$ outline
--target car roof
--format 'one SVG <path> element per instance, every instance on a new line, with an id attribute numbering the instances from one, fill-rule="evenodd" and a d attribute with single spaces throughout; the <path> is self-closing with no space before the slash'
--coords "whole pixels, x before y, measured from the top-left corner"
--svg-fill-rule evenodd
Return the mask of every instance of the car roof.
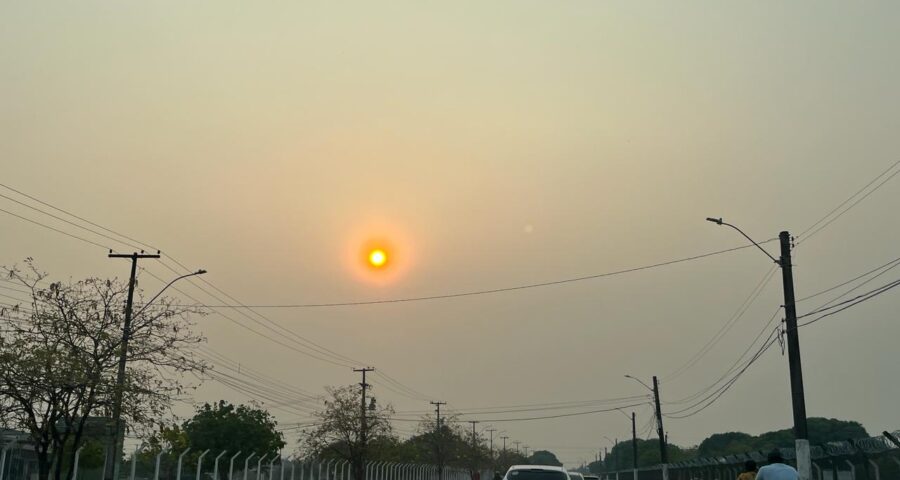
<path id="1" fill-rule="evenodd" d="M 512 465 L 507 471 L 518 470 L 536 470 L 553 471 L 557 471 L 567 473 L 565 468 L 559 466 L 541 465 Z"/>
<path id="2" fill-rule="evenodd" d="M 569 471 L 566 473 L 571 474 L 576 474 L 581 476 L 585 476 L 580 472 L 574 471 Z"/>

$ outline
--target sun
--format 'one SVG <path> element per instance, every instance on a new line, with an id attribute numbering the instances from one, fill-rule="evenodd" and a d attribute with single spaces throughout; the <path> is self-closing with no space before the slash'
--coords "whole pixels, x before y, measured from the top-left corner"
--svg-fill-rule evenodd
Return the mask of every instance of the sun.
<path id="1" fill-rule="evenodd" d="M 387 253 L 382 249 L 374 249 L 369 252 L 368 258 L 368 262 L 371 266 L 376 268 L 380 268 L 386 265 L 388 260 Z"/>

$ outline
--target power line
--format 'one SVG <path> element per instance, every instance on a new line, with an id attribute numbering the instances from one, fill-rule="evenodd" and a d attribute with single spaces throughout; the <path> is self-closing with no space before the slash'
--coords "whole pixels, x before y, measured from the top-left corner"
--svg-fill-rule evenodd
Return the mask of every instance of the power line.
<path id="1" fill-rule="evenodd" d="M 426 296 L 364 301 L 355 301 L 324 303 L 269 304 L 246 305 L 236 304 L 194 305 L 212 309 L 221 308 L 310 308 L 354 306 L 425 301 L 456 298 L 480 295 L 486 295 L 535 288 L 564 284 L 614 276 L 702 259 L 708 257 L 736 251 L 755 246 L 751 244 L 706 253 L 658 263 L 609 272 L 565 279 L 484 290 Z M 777 240 L 775 237 L 758 243 L 764 244 Z"/>
<path id="2" fill-rule="evenodd" d="M 142 245 L 152 251 L 158 251 L 160 249 L 125 235 L 93 222 L 87 219 L 43 201 L 28 194 L 4 184 L 0 184 L 0 186 L 16 193 L 40 204 L 65 214 L 108 232 L 135 243 Z"/>
<path id="3" fill-rule="evenodd" d="M 817 313 L 844 305 L 843 307 L 831 312 L 826 313 L 812 320 L 803 323 L 797 326 L 799 327 L 803 327 L 817 322 L 829 316 L 836 314 L 854 306 L 869 300 L 890 290 L 900 285 L 900 278 L 875 289 L 843 302 L 820 310 Z M 797 318 L 802 318 L 813 314 L 811 313 Z"/>
<path id="4" fill-rule="evenodd" d="M 618 410 L 622 408 L 630 408 L 645 404 L 645 402 L 621 406 L 617 408 L 612 408 L 578 412 L 562 414 L 528 417 L 497 419 L 480 419 L 481 422 L 499 423 L 506 422 L 515 422 L 539 420 L 579 416 L 610 412 Z M 462 423 L 464 422 L 458 419 L 457 423 Z"/>
<path id="5" fill-rule="evenodd" d="M 662 380 L 666 381 L 670 381 L 678 377 L 695 365 L 733 328 L 749 309 L 752 304 L 760 295 L 771 280 L 777 270 L 778 266 L 773 266 L 769 270 L 729 319 L 703 347 L 696 353 L 684 364 Z"/>
<path id="6" fill-rule="evenodd" d="M 733 377 L 715 392 L 700 402 L 681 410 L 664 415 L 668 418 L 677 419 L 688 418 L 698 414 L 716 402 L 724 393 L 728 391 L 747 370 L 754 363 L 778 340 L 778 337 L 772 338 L 770 336 L 771 340 L 768 340 L 747 364 Z M 688 413 L 682 415 L 678 415 L 694 408 L 702 404 L 700 408 Z"/>
<path id="7" fill-rule="evenodd" d="M 109 247 L 93 241 L 87 239 L 64 231 L 56 228 L 25 217 L 19 215 L 0 208 L 0 212 L 2 212 L 12 216 L 31 223 L 51 230 L 56 232 L 70 237 L 99 247 L 105 250 L 110 250 Z"/>
<path id="8" fill-rule="evenodd" d="M 815 223 L 802 232 L 798 237 L 797 245 L 809 239 L 828 226 L 864 200 L 899 173 L 900 173 L 900 168 L 887 178 L 835 216 L 807 235 L 808 232 L 827 219 L 859 195 L 877 181 L 883 177 L 900 164 L 900 160 L 898 160 L 876 177 L 821 218 Z"/>
<path id="9" fill-rule="evenodd" d="M 713 389 L 717 386 L 731 374 L 739 368 L 747 355 L 759 341 L 760 339 L 769 329 L 783 307 L 779 306 L 754 339 L 729 368 L 711 384 L 705 388 L 689 396 L 676 401 L 663 402 L 668 405 L 677 405 L 691 402 Z"/>
<path id="10" fill-rule="evenodd" d="M 795 299 L 795 304 L 827 293 L 865 277 L 873 273 L 900 262 L 900 256 L 888 262 L 866 272 L 839 284 L 818 292 L 796 300 Z"/>

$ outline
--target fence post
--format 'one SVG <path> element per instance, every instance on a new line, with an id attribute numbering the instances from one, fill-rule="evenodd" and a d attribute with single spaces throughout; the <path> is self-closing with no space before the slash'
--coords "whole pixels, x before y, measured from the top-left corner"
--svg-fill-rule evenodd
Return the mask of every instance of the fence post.
<path id="1" fill-rule="evenodd" d="M 5 468 L 4 468 L 7 456 L 7 452 L 17 443 L 17 439 L 13 439 L 2 449 L 2 453 L 0 453 L 0 480 L 4 479 Z"/>
<path id="2" fill-rule="evenodd" d="M 851 480 L 856 480 L 856 469 L 853 463 L 849 460 L 845 460 L 845 462 L 849 467 L 851 474 Z"/>
<path id="3" fill-rule="evenodd" d="M 228 450 L 223 450 L 219 455 L 215 457 L 214 461 L 214 465 L 213 480 L 218 480 L 218 472 L 219 470 L 218 465 L 220 458 L 226 454 Z"/>
<path id="4" fill-rule="evenodd" d="M 135 480 L 136 469 L 137 455 L 141 448 L 141 445 L 136 446 L 132 456 L 129 480 Z"/>
<path id="5" fill-rule="evenodd" d="M 210 450 L 211 449 L 206 449 L 206 450 L 202 452 L 198 459 L 196 475 L 196 480 L 200 480 L 202 469 L 202 463 L 203 459 L 205 456 Z"/>
<path id="6" fill-rule="evenodd" d="M 821 480 L 822 480 L 823 475 L 822 470 L 818 463 L 814 461 L 810 463 L 812 463 L 812 468 L 813 466 L 814 470 L 818 472 L 818 475 L 815 476 L 816 479 Z"/>
<path id="7" fill-rule="evenodd" d="M 270 461 L 269 464 L 269 480 L 273 480 L 273 473 L 274 463 L 276 459 L 276 458 L 280 457 L 280 453 L 279 455 L 274 455 Z"/>
<path id="8" fill-rule="evenodd" d="M 257 455 L 253 451 L 249 456 L 245 458 L 245 461 L 243 473 L 243 480 L 247 480 L 248 478 L 249 464 L 250 459 Z"/>
<path id="9" fill-rule="evenodd" d="M 872 459 L 868 459 L 868 461 L 872 466 L 874 470 L 875 474 L 875 480 L 880 480 L 880 469 L 876 462 Z"/>
<path id="10" fill-rule="evenodd" d="M 161 449 L 159 453 L 156 455 L 155 460 L 154 473 L 153 480 L 158 480 L 159 478 L 160 465 L 161 457 L 165 452 L 166 454 L 166 449 Z M 74 479 L 72 480 L 76 480 L 78 479 Z"/>
<path id="11" fill-rule="evenodd" d="M 76 450 L 74 458 L 73 467 L 72 480 L 77 480 L 79 462 L 80 456 L 83 446 L 81 446 Z M 0 477 L 2 477 L 2 472 L 3 466 L 2 462 L 0 462 Z"/>
<path id="12" fill-rule="evenodd" d="M 182 463 L 183 459 L 183 457 L 192 449 L 189 447 L 181 453 L 178 458 L 176 470 L 176 479 L 174 480 L 181 480 Z"/>
<path id="13" fill-rule="evenodd" d="M 257 475 L 256 480 L 260 480 L 261 478 L 261 469 L 263 460 L 267 457 L 268 457 L 268 454 L 265 455 L 259 458 L 257 466 Z"/>
<path id="14" fill-rule="evenodd" d="M 242 452 L 240 449 L 238 452 L 233 455 L 230 459 L 229 466 L 229 474 L 228 478 L 229 480 L 233 480 L 233 473 L 234 461 Z"/>

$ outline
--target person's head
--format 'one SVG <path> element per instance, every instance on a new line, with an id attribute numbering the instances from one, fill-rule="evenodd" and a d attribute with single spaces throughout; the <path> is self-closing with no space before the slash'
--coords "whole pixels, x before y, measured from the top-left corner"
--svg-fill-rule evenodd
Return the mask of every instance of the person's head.
<path id="1" fill-rule="evenodd" d="M 784 463 L 784 459 L 781 454 L 779 450 L 779 449 L 776 448 L 771 451 L 768 455 L 768 462 L 771 463 Z"/>
<path id="2" fill-rule="evenodd" d="M 753 460 L 749 460 L 745 462 L 745 466 L 744 468 L 746 472 L 753 472 L 757 471 L 757 465 L 755 461 Z"/>

